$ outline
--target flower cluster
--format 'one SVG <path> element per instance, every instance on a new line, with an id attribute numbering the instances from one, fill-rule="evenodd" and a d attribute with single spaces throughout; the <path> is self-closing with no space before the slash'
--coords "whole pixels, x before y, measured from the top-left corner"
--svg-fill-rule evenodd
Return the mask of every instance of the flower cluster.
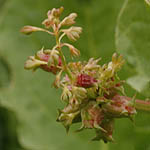
<path id="1" fill-rule="evenodd" d="M 79 38 L 82 31 L 81 27 L 72 26 L 71 25 L 75 24 L 76 13 L 72 13 L 61 21 L 60 17 L 63 11 L 63 7 L 56 9 L 55 7 L 47 13 L 48 18 L 42 22 L 44 23 L 45 29 L 43 28 L 28 26 L 23 27 L 21 31 L 26 34 L 31 34 L 32 32 L 41 31 L 46 32 L 51 35 L 55 36 L 56 40 L 56 45 L 51 49 L 41 50 L 37 52 L 34 56 L 30 56 L 25 63 L 25 69 L 29 69 L 36 70 L 37 68 L 41 68 L 45 71 L 53 73 L 56 77 L 54 83 L 54 87 L 63 89 L 62 90 L 61 100 L 66 103 L 65 109 L 59 110 L 59 115 L 57 121 L 62 123 L 68 132 L 70 127 L 73 123 L 77 123 L 81 122 L 81 127 L 76 131 L 80 131 L 84 129 L 94 129 L 96 133 L 96 137 L 92 140 L 103 140 L 104 142 L 113 141 L 112 135 L 114 128 L 114 122 L 116 118 L 121 118 L 126 117 L 131 119 L 136 112 L 134 105 L 134 100 L 128 100 L 124 98 L 123 80 L 122 82 L 117 75 L 117 73 L 121 68 L 124 63 L 124 59 L 121 55 L 113 54 L 111 62 L 102 66 L 99 63 L 100 59 L 91 58 L 87 61 L 71 62 L 67 63 L 61 47 L 67 46 L 70 52 L 71 57 L 75 57 L 80 56 L 80 51 L 72 45 L 68 43 L 64 43 L 62 40 L 64 36 L 67 36 L 70 41 L 75 41 Z M 61 29 L 65 26 L 71 26 L 68 29 Z"/>

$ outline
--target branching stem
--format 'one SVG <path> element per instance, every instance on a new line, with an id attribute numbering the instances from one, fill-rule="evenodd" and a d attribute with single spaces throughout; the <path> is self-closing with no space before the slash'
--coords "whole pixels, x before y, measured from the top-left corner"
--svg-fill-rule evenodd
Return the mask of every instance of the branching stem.
<path id="1" fill-rule="evenodd" d="M 56 40 L 57 48 L 59 52 L 59 54 L 61 58 L 63 64 L 64 70 L 67 74 L 71 81 L 73 80 L 73 78 L 70 70 L 67 65 L 64 54 L 63 53 L 61 49 L 61 44 L 59 38 L 59 33 L 56 33 Z"/>

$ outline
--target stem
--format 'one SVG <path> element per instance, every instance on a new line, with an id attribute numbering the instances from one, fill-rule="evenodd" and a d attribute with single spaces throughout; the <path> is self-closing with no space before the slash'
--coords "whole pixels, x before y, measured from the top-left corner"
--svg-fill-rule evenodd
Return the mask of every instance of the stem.
<path id="1" fill-rule="evenodd" d="M 135 101 L 135 107 L 138 111 L 139 110 L 150 112 L 150 101 L 146 101 L 137 99 Z M 129 100 L 133 99 L 125 96 L 124 96 L 119 96 L 122 98 Z"/>
<path id="2" fill-rule="evenodd" d="M 44 32 L 45 32 L 51 35 L 53 35 L 55 34 L 47 30 L 43 29 L 40 30 Z"/>
<path id="3" fill-rule="evenodd" d="M 136 109 L 145 111 L 149 111 L 150 113 L 150 102 L 149 101 L 137 100 L 136 99 L 136 104 L 135 105 Z"/>
<path id="4" fill-rule="evenodd" d="M 59 43 L 62 39 L 66 34 L 64 33 L 60 36 L 59 41 Z"/>
<path id="5" fill-rule="evenodd" d="M 64 54 L 63 53 L 61 49 L 59 37 L 59 33 L 56 33 L 56 43 L 58 47 L 57 50 L 58 48 L 59 54 L 60 55 L 63 65 L 64 69 L 71 81 L 73 80 L 73 78 L 70 70 L 67 65 Z"/>

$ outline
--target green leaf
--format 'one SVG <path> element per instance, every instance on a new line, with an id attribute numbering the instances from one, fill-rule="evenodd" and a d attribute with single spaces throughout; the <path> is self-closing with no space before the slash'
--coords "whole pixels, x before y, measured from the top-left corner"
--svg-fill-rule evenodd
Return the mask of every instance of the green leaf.
<path id="1" fill-rule="evenodd" d="M 150 4 L 150 0 L 145 0 L 145 1 L 149 6 Z"/>
<path id="2" fill-rule="evenodd" d="M 134 75 L 127 79 L 127 83 L 133 87 L 136 90 L 145 96 L 150 96 L 150 51 L 149 53 L 150 45 L 150 8 L 146 5 L 144 1 L 138 0 L 126 0 L 120 12 L 118 19 L 116 30 L 116 44 L 117 50 L 118 52 L 123 54 L 127 61 L 130 67 L 133 71 L 133 72 L 137 72 Z"/>
<path id="3" fill-rule="evenodd" d="M 8 87 L 10 85 L 12 77 L 12 73 L 10 67 L 7 63 L 3 57 L 0 57 L 0 68 L 1 72 L 0 77 L 0 88 L 1 90 Z"/>

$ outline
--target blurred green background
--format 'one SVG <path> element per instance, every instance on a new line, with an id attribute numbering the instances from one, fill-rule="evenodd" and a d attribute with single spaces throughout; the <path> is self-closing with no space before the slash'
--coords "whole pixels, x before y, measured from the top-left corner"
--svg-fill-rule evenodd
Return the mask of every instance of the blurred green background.
<path id="1" fill-rule="evenodd" d="M 125 56 L 127 62 L 120 74 L 121 79 L 127 80 L 128 85 L 125 85 L 126 92 L 130 97 L 137 93 L 137 97 L 144 99 L 150 95 L 150 80 L 149 76 L 150 72 L 150 12 L 149 8 L 143 0 L 112 0 L 110 1 L 102 0 L 19 0 L 0 0 L 0 150 L 87 150 L 150 150 L 150 114 L 139 112 L 135 118 L 134 123 L 127 119 L 117 119 L 115 126 L 115 131 L 114 135 L 115 143 L 104 144 L 103 142 L 90 142 L 91 137 L 95 134 L 90 130 L 86 130 L 80 133 L 73 132 L 79 125 L 74 125 L 69 134 L 66 134 L 64 127 L 60 124 L 56 122 L 57 114 L 57 109 L 64 107 L 60 100 L 60 91 L 56 90 L 51 87 L 54 77 L 53 75 L 43 72 L 39 69 L 36 73 L 28 72 L 23 69 L 26 58 L 30 55 L 32 55 L 43 46 L 47 48 L 53 47 L 54 39 L 45 33 L 36 33 L 30 36 L 24 36 L 18 31 L 25 25 L 43 26 L 40 24 L 46 17 L 47 10 L 57 7 L 64 6 L 65 10 L 62 16 L 65 16 L 72 12 L 78 12 L 77 25 L 83 27 L 83 32 L 80 39 L 74 45 L 81 50 L 81 60 L 87 60 L 91 57 L 102 57 L 101 64 L 105 63 L 111 60 L 111 56 L 116 50 Z"/>

